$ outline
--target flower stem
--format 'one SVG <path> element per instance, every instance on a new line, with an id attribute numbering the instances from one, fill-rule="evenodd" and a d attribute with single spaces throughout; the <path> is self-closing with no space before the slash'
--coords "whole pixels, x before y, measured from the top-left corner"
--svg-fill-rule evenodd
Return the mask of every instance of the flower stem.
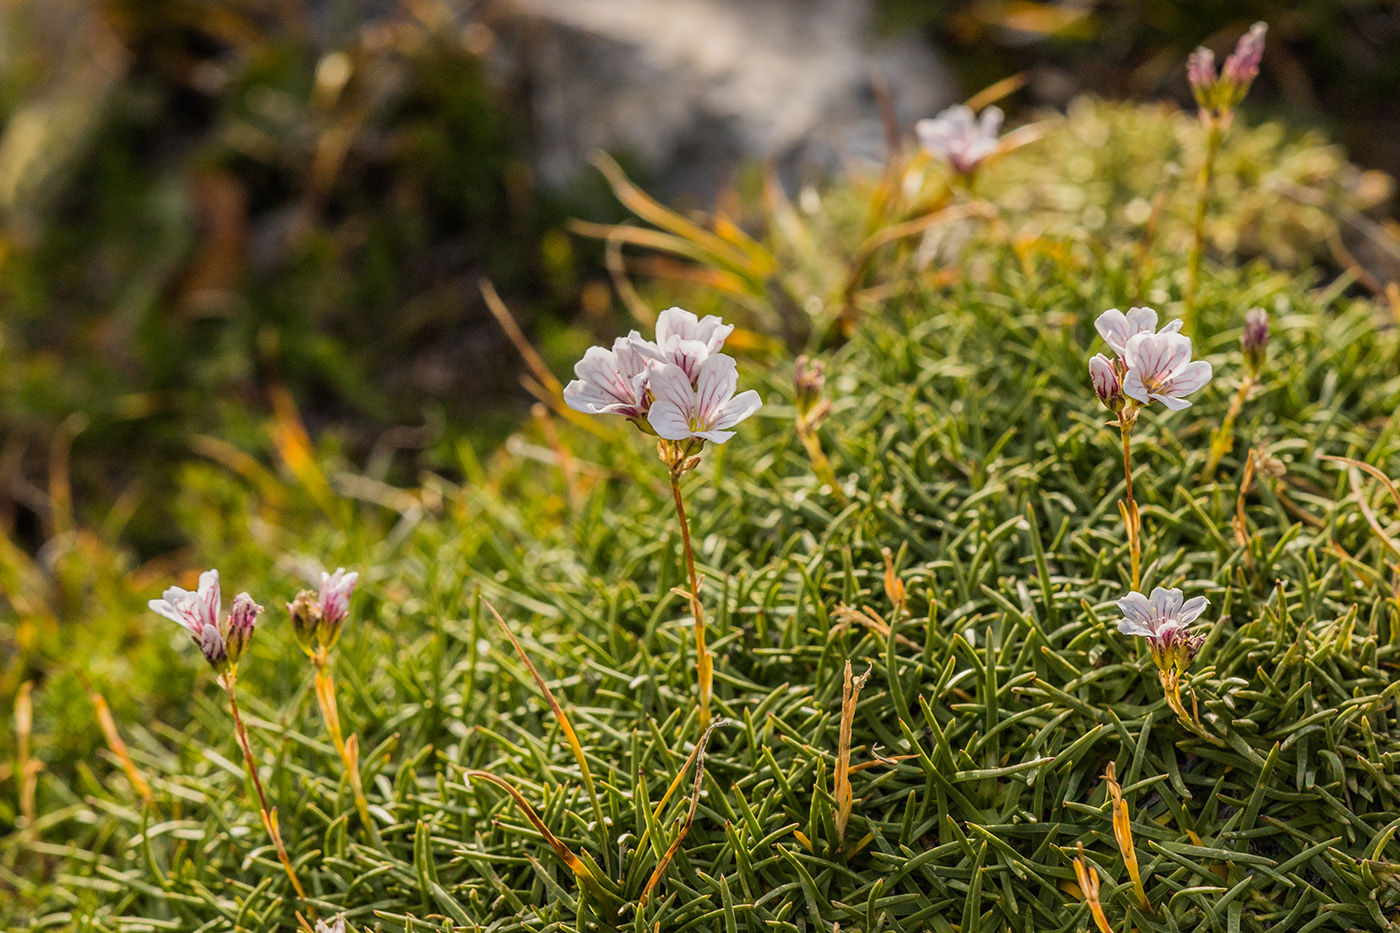
<path id="1" fill-rule="evenodd" d="M 244 757 L 245 766 L 251 778 L 258 797 L 262 822 L 274 845 L 279 859 L 299 898 L 306 900 L 306 893 L 295 871 L 281 838 L 275 809 L 270 809 L 258 771 L 248 735 L 241 717 L 236 697 L 235 674 L 230 670 L 219 678 L 227 694 L 234 723 L 236 736 Z"/>
<path id="2" fill-rule="evenodd" d="M 1222 118 L 1214 115 L 1205 116 L 1207 123 L 1207 149 L 1205 158 L 1200 167 L 1197 179 L 1197 202 L 1195 218 L 1193 243 L 1188 262 L 1188 276 L 1184 296 L 1183 318 L 1188 335 L 1194 334 L 1196 322 L 1196 310 L 1199 269 L 1204 248 L 1205 224 L 1211 181 L 1213 176 L 1214 166 L 1224 131 Z"/>
<path id="3" fill-rule="evenodd" d="M 1212 440 L 1207 462 L 1202 473 L 1202 480 L 1207 481 L 1211 479 L 1220 461 L 1232 446 L 1235 422 L 1254 383 L 1254 375 L 1247 371 L 1234 397 L 1225 417 L 1218 428 L 1212 434 Z"/>
<path id="4" fill-rule="evenodd" d="M 1167 704 L 1177 716 L 1180 724 L 1199 737 L 1221 747 L 1227 743 L 1205 730 L 1198 716 L 1187 712 L 1180 697 L 1180 675 L 1176 668 L 1167 670 L 1159 670 L 1159 680 L 1163 688 Z"/>
<path id="5" fill-rule="evenodd" d="M 706 629 L 703 610 L 698 594 L 699 584 L 695 568 L 689 527 L 680 487 L 681 471 L 673 465 L 670 472 L 671 487 L 682 534 L 685 567 L 688 573 L 690 610 L 694 619 L 698 676 L 700 729 L 708 729 L 711 717 L 710 704 L 712 688 L 713 662 L 706 646 Z"/>
<path id="6" fill-rule="evenodd" d="M 327 660 L 312 658 L 316 667 L 315 690 L 325 724 L 346 772 L 360 820 L 376 845 L 383 846 L 377 826 L 370 816 L 359 770 L 358 753 L 358 742 L 353 735 L 349 744 L 344 740 L 339 720 L 334 679 Z"/>
<path id="7" fill-rule="evenodd" d="M 829 460 L 825 454 L 816 430 L 808 427 L 799 418 L 797 426 L 799 437 L 807 452 L 814 472 L 820 481 L 831 488 L 834 497 L 843 505 L 849 501 L 839 484 Z"/>
<path id="8" fill-rule="evenodd" d="M 1122 444 L 1126 489 L 1126 504 L 1119 502 L 1120 510 L 1128 537 L 1131 563 L 1132 583 L 1132 590 L 1140 592 L 1141 572 L 1140 518 L 1137 504 L 1135 500 L 1130 455 L 1130 441 L 1133 419 L 1127 416 L 1126 410 L 1119 420 Z"/>

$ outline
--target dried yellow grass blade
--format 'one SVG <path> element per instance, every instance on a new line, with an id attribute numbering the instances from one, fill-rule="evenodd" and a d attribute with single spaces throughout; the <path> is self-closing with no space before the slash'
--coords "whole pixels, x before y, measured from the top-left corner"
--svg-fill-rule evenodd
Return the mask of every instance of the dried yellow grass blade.
<path id="1" fill-rule="evenodd" d="M 98 723 L 110 749 L 117 758 L 129 781 L 147 804 L 153 800 L 152 790 L 129 755 L 127 747 L 118 731 L 109 707 L 104 697 L 95 690 L 89 687 L 88 692 Z"/>
<path id="2" fill-rule="evenodd" d="M 1096 869 L 1085 860 L 1083 846 L 1081 842 L 1078 846 L 1078 855 L 1071 859 L 1083 898 L 1088 904 L 1096 925 L 1101 933 L 1114 933 L 1108 922 L 1099 898 L 1099 886 Z"/>
<path id="3" fill-rule="evenodd" d="M 1109 761 L 1104 776 L 1112 802 L 1112 823 L 1115 837 L 1140 903 L 1148 912 L 1152 909 L 1143 883 L 1133 840 L 1129 811 L 1126 801 L 1122 798 L 1121 788 L 1116 779 L 1115 762 Z"/>
<path id="4" fill-rule="evenodd" d="M 835 824 L 838 843 L 843 842 L 846 829 L 854 803 L 853 791 L 849 780 L 851 736 L 856 705 L 859 693 L 871 675 L 870 669 L 859 677 L 854 677 L 851 662 L 847 660 L 844 666 L 843 696 L 838 739 L 838 750 L 834 775 L 834 795 L 836 803 Z"/>
<path id="5" fill-rule="evenodd" d="M 580 742 L 565 712 L 501 616 L 490 602 L 483 597 L 482 601 L 496 620 L 544 696 L 563 732 L 581 772 L 583 782 L 590 797 L 599 829 L 605 826 L 604 816 L 591 773 Z"/>
<path id="6" fill-rule="evenodd" d="M 638 909 L 639 915 L 644 909 L 651 893 L 660 881 L 694 821 L 703 784 L 704 770 L 704 751 L 713 732 L 720 727 L 734 724 L 732 720 L 720 719 L 710 724 L 697 743 L 695 748 L 662 799 L 657 811 L 669 798 L 693 760 L 696 768 L 689 808 L 685 819 L 677 835 L 662 857 L 652 874 L 639 900 Z"/>
<path id="7" fill-rule="evenodd" d="M 617 163 L 605 153 L 598 152 L 591 161 L 602 172 L 618 199 L 637 216 L 683 239 L 693 243 L 717 261 L 760 278 L 769 272 L 773 262 L 755 242 L 746 249 L 741 249 L 717 235 L 660 204 L 631 183 Z"/>

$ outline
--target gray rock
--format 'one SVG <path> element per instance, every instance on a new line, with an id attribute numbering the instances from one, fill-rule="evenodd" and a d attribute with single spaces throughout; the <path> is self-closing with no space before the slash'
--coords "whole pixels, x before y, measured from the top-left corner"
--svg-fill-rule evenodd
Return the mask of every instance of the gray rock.
<path id="1" fill-rule="evenodd" d="M 787 174 L 829 170 L 844 159 L 883 158 L 884 136 L 871 80 L 877 76 L 889 87 L 902 126 L 948 105 L 955 96 L 952 79 L 931 48 L 917 37 L 877 38 L 870 33 L 872 3 L 867 0 L 498 0 L 477 11 L 481 21 L 496 33 L 491 62 L 500 79 L 521 93 L 531 116 L 537 171 L 543 184 L 557 189 L 575 180 L 595 149 L 628 154 L 657 177 L 662 196 L 686 194 L 707 200 L 745 159 L 771 159 Z"/>

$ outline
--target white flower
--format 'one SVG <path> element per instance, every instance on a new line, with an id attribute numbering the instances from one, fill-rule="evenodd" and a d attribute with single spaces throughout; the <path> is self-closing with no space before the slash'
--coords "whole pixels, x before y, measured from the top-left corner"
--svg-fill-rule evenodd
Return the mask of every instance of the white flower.
<path id="1" fill-rule="evenodd" d="M 611 350 L 591 346 L 575 367 L 576 379 L 566 386 L 563 393 L 565 402 L 574 410 L 591 414 L 619 414 L 629 418 L 645 418 L 648 407 L 648 398 L 646 389 L 649 358 L 642 348 L 649 345 L 634 332 L 627 337 L 616 339 Z"/>
<path id="2" fill-rule="evenodd" d="M 737 385 L 737 369 L 735 361 L 727 355 L 717 354 L 708 357 L 700 367 L 694 384 L 679 366 L 668 363 L 655 364 L 648 381 L 654 398 L 647 419 L 658 436 L 667 440 L 681 440 L 693 437 L 723 443 L 735 434 L 730 429 L 759 409 L 762 402 L 755 391 L 749 390 L 735 396 Z"/>
<path id="3" fill-rule="evenodd" d="M 161 615 L 185 626 L 198 643 L 204 636 L 204 629 L 213 627 L 216 635 L 221 605 L 220 584 L 218 570 L 209 570 L 200 575 L 197 592 L 192 592 L 173 586 L 165 591 L 162 599 L 148 601 L 149 608 Z"/>
<path id="4" fill-rule="evenodd" d="M 1123 615 L 1117 625 L 1119 633 L 1147 638 L 1155 663 L 1164 671 L 1174 666 L 1179 670 L 1185 670 L 1199 651 L 1204 639 L 1190 632 L 1189 627 L 1209 605 L 1208 599 L 1199 596 L 1185 601 L 1181 589 L 1153 588 L 1150 598 L 1138 592 L 1131 592 L 1116 602 Z"/>
<path id="5" fill-rule="evenodd" d="M 973 111 L 965 105 L 956 105 L 941 112 L 936 118 L 919 120 L 915 127 L 915 132 L 923 148 L 931 153 L 945 158 L 957 173 L 968 174 L 997 149 L 997 137 L 1003 121 L 1003 112 L 997 107 L 987 107 L 981 114 L 980 122 L 974 118 Z"/>
<path id="6" fill-rule="evenodd" d="M 1123 381 L 1123 393 L 1144 405 L 1159 401 L 1170 410 L 1181 410 L 1191 405 L 1182 397 L 1203 388 L 1211 379 L 1212 367 L 1208 361 L 1191 361 L 1192 347 L 1190 339 L 1178 333 L 1140 333 L 1128 339 L 1123 356 L 1128 371 Z"/>
<path id="7" fill-rule="evenodd" d="M 323 920 L 317 919 L 315 927 L 315 933 L 346 933 L 346 921 L 343 915 L 336 915 L 329 923 Z"/>
<path id="8" fill-rule="evenodd" d="M 701 319 L 693 313 L 676 306 L 664 311 L 657 318 L 655 344 L 644 340 L 634 333 L 630 338 L 639 352 L 660 362 L 671 363 L 681 368 L 693 382 L 706 359 L 719 352 L 727 338 L 734 329 L 733 325 L 725 325 L 718 316 L 709 315 Z"/>
<path id="9" fill-rule="evenodd" d="M 1208 599 L 1200 595 L 1186 602 L 1181 589 L 1156 587 L 1149 597 L 1137 592 L 1132 592 L 1117 601 L 1117 605 L 1124 616 L 1118 623 L 1118 630 L 1122 634 L 1152 638 L 1162 638 L 1179 629 L 1183 629 L 1197 619 L 1209 605 Z"/>
<path id="10" fill-rule="evenodd" d="M 1126 315 L 1116 308 L 1105 311 L 1096 319 L 1095 326 L 1099 333 L 1118 356 L 1124 356 L 1126 345 L 1130 339 L 1140 333 L 1177 333 L 1183 325 L 1183 321 L 1179 319 L 1169 322 L 1158 331 L 1156 327 L 1158 316 L 1156 311 L 1149 307 L 1131 307 Z"/>

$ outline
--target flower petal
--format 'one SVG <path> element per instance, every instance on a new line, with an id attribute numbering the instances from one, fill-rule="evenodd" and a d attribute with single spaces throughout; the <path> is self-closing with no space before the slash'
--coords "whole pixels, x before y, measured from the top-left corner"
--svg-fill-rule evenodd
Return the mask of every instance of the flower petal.
<path id="1" fill-rule="evenodd" d="M 696 415 L 707 426 L 712 426 L 719 415 L 721 409 L 733 396 L 737 386 L 737 364 L 733 358 L 723 354 L 717 354 L 705 360 L 696 377 Z"/>
<path id="2" fill-rule="evenodd" d="M 1154 612 L 1161 618 L 1168 618 L 1176 615 L 1182 604 L 1183 596 L 1181 589 L 1156 587 L 1152 590 L 1149 600 Z"/>
<path id="3" fill-rule="evenodd" d="M 1151 627 L 1141 622 L 1127 618 L 1122 618 L 1117 624 L 1117 630 L 1123 634 L 1132 636 L 1155 637 L 1155 632 Z"/>
<path id="4" fill-rule="evenodd" d="M 671 363 L 658 363 L 652 367 L 648 381 L 649 387 L 656 402 L 666 401 L 685 414 L 687 422 L 698 413 L 696 392 L 688 375 L 679 367 Z"/>
<path id="5" fill-rule="evenodd" d="M 1134 591 L 1119 599 L 1116 604 L 1119 610 L 1129 619 L 1149 626 L 1154 618 L 1152 607 L 1146 596 Z"/>
<path id="6" fill-rule="evenodd" d="M 1211 364 L 1204 360 L 1197 360 L 1188 363 L 1175 370 L 1172 376 L 1162 386 L 1163 392 L 1176 396 L 1183 396 L 1194 392 L 1204 387 L 1212 379 L 1213 370 Z"/>
<path id="7" fill-rule="evenodd" d="M 688 412 L 669 399 L 658 399 L 651 406 L 647 416 L 648 422 L 657 435 L 667 440 L 681 440 L 692 436 Z"/>
<path id="8" fill-rule="evenodd" d="M 727 429 L 733 427 L 758 411 L 762 404 L 759 394 L 753 390 L 746 390 L 728 401 L 721 407 L 712 425 L 713 429 Z"/>
<path id="9" fill-rule="evenodd" d="M 1189 625 L 1199 617 L 1209 605 L 1209 600 L 1203 596 L 1197 596 L 1185 602 L 1179 609 L 1178 618 L 1183 625 Z"/>
<path id="10" fill-rule="evenodd" d="M 1139 333 L 1155 333 L 1158 316 L 1156 310 L 1150 307 L 1140 306 L 1131 307 L 1125 317 L 1129 330 L 1130 336 Z"/>
<path id="11" fill-rule="evenodd" d="M 1130 368 L 1122 382 L 1122 389 L 1125 395 L 1145 405 L 1150 403 L 1151 399 L 1144 385 L 1139 371 Z"/>
<path id="12" fill-rule="evenodd" d="M 1157 393 L 1152 393 L 1149 397 L 1153 400 L 1159 401 L 1163 406 L 1172 411 L 1179 411 L 1191 406 L 1191 402 L 1184 399 L 1177 398 Z"/>
<path id="13" fill-rule="evenodd" d="M 221 611 L 221 595 L 219 573 L 215 568 L 201 574 L 198 585 L 198 594 L 202 603 L 200 608 L 202 622 L 206 625 L 217 625 Z"/>
<path id="14" fill-rule="evenodd" d="M 1126 341 L 1133 334 L 1129 331 L 1127 319 L 1124 314 L 1114 307 L 1105 311 L 1099 315 L 1095 322 L 1096 329 L 1105 342 L 1119 355 L 1123 355 Z"/>

